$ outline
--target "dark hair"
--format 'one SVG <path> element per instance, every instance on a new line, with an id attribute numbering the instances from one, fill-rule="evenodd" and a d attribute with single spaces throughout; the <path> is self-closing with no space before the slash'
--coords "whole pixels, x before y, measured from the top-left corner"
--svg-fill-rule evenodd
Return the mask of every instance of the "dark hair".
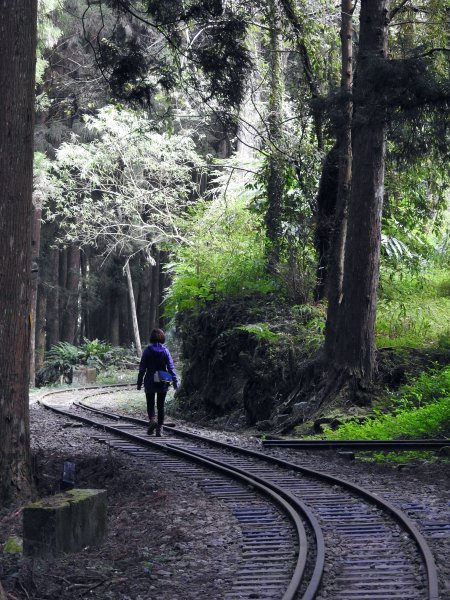
<path id="1" fill-rule="evenodd" d="M 150 342 L 153 343 L 159 343 L 163 344 L 165 341 L 165 335 L 163 330 L 155 328 L 156 329 L 153 329 L 150 335 Z"/>

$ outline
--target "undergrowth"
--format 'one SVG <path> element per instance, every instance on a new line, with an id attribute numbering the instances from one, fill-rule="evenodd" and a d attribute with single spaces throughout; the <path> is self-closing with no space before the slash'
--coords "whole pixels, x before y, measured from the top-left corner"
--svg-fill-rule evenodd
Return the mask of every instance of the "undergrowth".
<path id="1" fill-rule="evenodd" d="M 362 423 L 351 420 L 334 431 L 326 429 L 327 438 L 338 440 L 350 439 L 359 440 L 421 439 L 440 437 L 450 430 L 450 397 L 445 397 L 422 407 L 414 408 L 400 409 L 391 414 L 378 414 L 374 417 Z"/>
<path id="2" fill-rule="evenodd" d="M 448 458 L 442 456 L 435 452 L 425 451 L 413 451 L 391 452 L 382 451 L 378 452 L 361 452 L 359 456 L 360 460 L 368 462 L 386 462 L 398 465 L 416 463 L 425 463 L 429 464 L 442 461 L 449 462 Z"/>
<path id="3" fill-rule="evenodd" d="M 373 417 L 361 422 L 356 419 L 350 419 L 333 431 L 328 427 L 324 427 L 324 431 L 327 438 L 336 440 L 353 439 L 385 440 L 396 439 L 419 439 L 448 437 L 450 430 L 450 365 L 442 369 L 422 373 L 414 383 L 403 386 L 395 396 L 389 398 L 390 412 L 385 414 L 379 407 L 373 410 Z"/>
<path id="4" fill-rule="evenodd" d="M 253 292 L 266 293 L 273 291 L 278 286 L 267 274 L 265 266 L 265 246 L 261 220 L 248 210 L 251 193 L 244 189 L 234 192 L 229 189 L 227 194 L 220 192 L 214 199 L 207 202 L 199 202 L 194 210 L 187 216 L 185 225 L 190 243 L 179 246 L 173 263 L 167 267 L 173 274 L 173 280 L 165 304 L 165 315 L 171 319 L 180 311 L 200 311 L 205 307 L 205 303 L 223 298 L 239 297 Z"/>
<path id="5" fill-rule="evenodd" d="M 377 314 L 377 347 L 382 348 L 421 348 L 429 346 L 450 347 L 450 328 L 449 324 L 450 306 L 450 278 L 448 269 L 440 268 L 434 268 L 421 275 L 411 275 L 386 274 L 382 277 Z"/>

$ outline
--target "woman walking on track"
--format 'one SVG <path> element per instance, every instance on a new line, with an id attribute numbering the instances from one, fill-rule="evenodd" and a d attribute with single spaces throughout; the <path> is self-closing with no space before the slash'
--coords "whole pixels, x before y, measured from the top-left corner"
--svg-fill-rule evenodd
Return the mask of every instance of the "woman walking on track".
<path id="1" fill-rule="evenodd" d="M 141 390 L 143 380 L 146 395 L 147 411 L 149 419 L 148 434 L 152 435 L 156 428 L 156 436 L 161 437 L 162 426 L 164 422 L 164 404 L 167 392 L 171 383 L 173 383 L 174 388 L 178 389 L 178 380 L 175 372 L 172 358 L 168 349 L 163 345 L 165 341 L 165 333 L 160 329 L 153 329 L 150 338 L 150 344 L 144 351 L 141 358 L 137 383 L 137 389 Z M 155 396 L 156 394 L 157 412 L 157 421 L 155 424 Z"/>

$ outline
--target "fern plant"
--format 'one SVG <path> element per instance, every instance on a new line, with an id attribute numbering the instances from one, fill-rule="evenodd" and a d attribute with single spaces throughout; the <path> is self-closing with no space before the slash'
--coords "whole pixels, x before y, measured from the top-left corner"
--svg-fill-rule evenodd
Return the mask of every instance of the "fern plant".
<path id="1" fill-rule="evenodd" d="M 82 353 L 79 348 L 68 342 L 61 341 L 51 347 L 46 356 L 46 362 L 57 363 L 61 365 L 73 365 L 77 364 L 82 356 Z"/>

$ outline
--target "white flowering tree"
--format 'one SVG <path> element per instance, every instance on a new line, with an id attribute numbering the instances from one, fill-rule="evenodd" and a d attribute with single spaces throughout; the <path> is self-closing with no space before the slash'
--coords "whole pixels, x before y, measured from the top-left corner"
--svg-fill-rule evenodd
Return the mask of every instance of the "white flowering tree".
<path id="1" fill-rule="evenodd" d="M 189 132 L 173 134 L 159 133 L 153 123 L 141 112 L 122 110 L 110 106 L 100 110 L 96 117 L 87 117 L 84 138 L 91 137 L 88 141 L 77 136 L 69 143 L 64 143 L 58 150 L 54 169 L 57 179 L 56 193 L 48 213 L 48 219 L 57 219 L 61 224 L 60 240 L 97 248 L 105 257 L 113 253 L 123 257 L 133 315 L 134 333 L 137 349 L 140 354 L 140 344 L 129 262 L 134 255 L 143 252 L 152 263 L 151 252 L 153 246 L 183 239 L 177 225 L 178 217 L 196 197 L 198 174 L 203 162 L 196 151 Z"/>

